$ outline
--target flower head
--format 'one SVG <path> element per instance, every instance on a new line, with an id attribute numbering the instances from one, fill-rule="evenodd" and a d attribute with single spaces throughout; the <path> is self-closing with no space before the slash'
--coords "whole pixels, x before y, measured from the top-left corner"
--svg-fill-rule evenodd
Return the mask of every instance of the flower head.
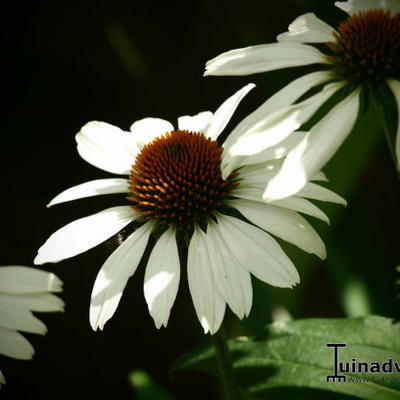
<path id="1" fill-rule="evenodd" d="M 225 101 L 214 114 L 208 111 L 192 116 L 179 117 L 177 130 L 166 120 L 147 118 L 135 122 L 128 133 L 102 122 L 92 122 L 84 126 L 76 136 L 79 154 L 88 162 L 102 169 L 127 176 L 123 178 L 102 179 L 84 183 L 64 191 L 51 201 L 50 205 L 90 196 L 113 193 L 126 193 L 126 203 L 70 223 L 53 234 L 39 250 L 35 263 L 56 262 L 79 254 L 101 243 L 134 221 L 138 227 L 108 258 L 100 270 L 93 288 L 90 310 L 90 321 L 93 329 L 102 328 L 115 312 L 127 282 L 137 268 L 152 235 L 155 241 L 147 263 L 144 281 L 144 295 L 157 328 L 167 325 L 170 313 L 178 291 L 181 265 L 187 265 L 188 284 L 196 312 L 205 332 L 215 333 L 221 324 L 227 304 L 239 318 L 247 317 L 252 305 L 252 290 L 250 274 L 274 286 L 291 287 L 299 282 L 299 276 L 293 264 L 270 233 L 322 258 L 325 258 L 325 247 L 317 233 L 297 211 L 328 221 L 326 215 L 306 198 L 343 203 L 343 199 L 327 189 L 310 181 L 301 194 L 272 205 L 265 204 L 261 198 L 263 187 L 281 165 L 282 159 L 304 136 L 304 132 L 298 132 L 286 141 L 255 156 L 231 158 L 228 151 L 235 132 L 221 145 L 218 139 L 241 100 L 255 85 L 247 85 Z M 312 179 L 325 180 L 323 173 L 318 173 Z"/>
<path id="2" fill-rule="evenodd" d="M 324 67 L 319 71 L 303 76 L 289 84 L 274 96 L 279 108 L 270 99 L 242 122 L 242 133 L 231 148 L 231 156 L 252 155 L 269 148 L 283 140 L 309 120 L 319 108 L 337 92 L 341 89 L 343 98 L 307 133 L 302 141 L 290 151 L 279 172 L 268 184 L 263 196 L 266 201 L 272 201 L 296 194 L 306 185 L 310 177 L 328 162 L 352 130 L 358 115 L 361 90 L 371 94 L 386 85 L 392 93 L 400 116 L 400 3 L 396 0 L 352 0 L 347 2 L 337 2 L 336 5 L 348 14 L 347 18 L 336 30 L 311 13 L 300 16 L 289 26 L 288 31 L 277 36 L 277 43 L 254 46 L 228 51 L 207 62 L 205 75 L 243 75 L 302 65 L 320 64 Z M 400 168 L 400 119 L 397 126 L 396 140 L 394 144 L 398 170 Z M 314 87 L 321 87 L 320 91 L 296 103 Z M 318 48 L 305 43 L 319 44 Z"/>
<path id="3" fill-rule="evenodd" d="M 32 312 L 40 312 L 63 311 L 64 307 L 63 301 L 51 292 L 61 292 L 62 288 L 62 282 L 54 274 L 36 269 L 23 266 L 2 266 L 0 269 L 0 354 L 17 359 L 31 359 L 34 354 L 34 349 L 27 339 L 17 331 L 40 334 L 45 334 L 47 331 L 46 327 L 39 319 L 34 316 Z M 0 386 L 5 383 L 4 376 L 0 373 Z"/>

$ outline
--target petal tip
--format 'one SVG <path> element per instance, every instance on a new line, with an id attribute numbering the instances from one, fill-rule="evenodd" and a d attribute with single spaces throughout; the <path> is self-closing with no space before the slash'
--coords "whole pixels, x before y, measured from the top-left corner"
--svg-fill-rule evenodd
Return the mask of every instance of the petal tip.
<path id="1" fill-rule="evenodd" d="M 46 261 L 42 255 L 39 252 L 35 258 L 34 257 L 33 264 L 36 265 L 42 265 L 46 263 Z"/>

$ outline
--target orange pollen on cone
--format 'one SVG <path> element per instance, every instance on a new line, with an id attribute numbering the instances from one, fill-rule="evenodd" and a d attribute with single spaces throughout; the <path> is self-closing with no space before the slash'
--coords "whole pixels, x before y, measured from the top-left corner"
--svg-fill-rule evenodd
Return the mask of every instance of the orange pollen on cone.
<path id="1" fill-rule="evenodd" d="M 221 206 L 233 188 L 238 184 L 235 178 L 239 175 L 235 173 L 231 174 L 226 180 L 222 179 L 221 170 L 221 158 L 223 149 L 219 146 L 218 142 L 205 137 L 203 134 L 177 130 L 156 138 L 145 146 L 137 157 L 129 178 L 129 187 L 131 194 L 126 198 L 133 203 L 132 207 L 141 213 L 147 219 L 157 219 L 164 223 L 176 226 L 181 229 L 193 227 L 194 222 L 200 223 L 208 218 Z"/>
<path id="2" fill-rule="evenodd" d="M 400 14 L 392 14 L 386 10 L 370 10 L 350 17 L 338 27 L 338 33 L 335 33 L 336 41 L 328 44 L 330 53 L 327 57 L 334 67 L 338 75 L 344 78 L 350 78 L 361 83 L 375 84 L 389 77 L 399 79 L 400 75 Z"/>

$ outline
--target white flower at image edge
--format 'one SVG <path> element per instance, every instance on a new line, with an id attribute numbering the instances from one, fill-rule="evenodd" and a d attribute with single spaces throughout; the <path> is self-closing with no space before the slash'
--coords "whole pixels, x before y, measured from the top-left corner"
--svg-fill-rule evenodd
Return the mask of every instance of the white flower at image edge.
<path id="1" fill-rule="evenodd" d="M 39 319 L 34 316 L 32 312 L 47 312 L 64 311 L 64 302 L 51 292 L 62 292 L 62 283 L 58 277 L 51 273 L 36 269 L 23 266 L 0 266 L 0 354 L 16 359 L 27 360 L 32 358 L 34 354 L 34 349 L 27 339 L 19 332 L 33 333 L 44 335 L 47 331 L 46 327 Z M 0 373 L 0 386 L 5 383 L 4 376 Z"/>
<path id="2" fill-rule="evenodd" d="M 169 121 L 153 118 L 145 118 L 134 123 L 128 133 L 104 122 L 91 122 L 85 125 L 77 135 L 78 151 L 83 159 L 100 169 L 130 177 L 95 180 L 67 189 L 52 200 L 49 206 L 85 197 L 115 193 L 127 193 L 125 204 L 106 209 L 96 214 L 74 221 L 55 232 L 38 251 L 35 263 L 57 262 L 89 250 L 117 233 L 133 221 L 140 225 L 107 259 L 100 270 L 93 287 L 90 309 L 90 322 L 93 329 L 102 329 L 115 312 L 128 280 L 136 271 L 152 234 L 158 237 L 147 262 L 144 283 L 144 295 L 156 327 L 166 326 L 178 291 L 180 272 L 177 235 L 188 234 L 187 272 L 189 288 L 197 316 L 206 333 L 214 334 L 218 330 L 223 319 L 226 305 L 240 318 L 249 315 L 252 303 L 252 288 L 250 274 L 274 286 L 290 288 L 299 282 L 299 275 L 293 264 L 270 233 L 324 259 L 326 255 L 324 243 L 312 227 L 298 212 L 304 213 L 328 222 L 327 216 L 306 198 L 345 204 L 344 199 L 322 186 L 310 181 L 298 195 L 272 205 L 266 204 L 261 197 L 266 182 L 275 174 L 287 152 L 301 141 L 306 133 L 298 132 L 287 140 L 253 157 L 232 158 L 228 156 L 229 138 L 220 146 L 216 140 L 226 126 L 241 100 L 255 86 L 250 83 L 225 101 L 214 113 L 206 111 L 193 116 L 179 117 L 177 131 Z M 313 180 L 325 180 L 323 173 L 316 173 Z M 227 214 L 227 210 L 241 214 L 240 218 Z M 235 173 L 223 173 L 230 169 L 233 162 Z"/>
<path id="3" fill-rule="evenodd" d="M 353 87 L 352 92 L 335 106 L 306 134 L 301 142 L 290 151 L 279 172 L 267 185 L 262 197 L 269 202 L 296 194 L 306 185 L 309 179 L 329 161 L 353 129 L 358 114 L 361 88 L 370 88 L 386 84 L 393 94 L 397 105 L 397 113 L 400 117 L 400 0 L 354 0 L 346 2 L 338 2 L 334 4 L 348 14 L 347 20 L 340 25 L 337 31 L 312 13 L 302 15 L 289 25 L 289 31 L 277 36 L 278 42 L 247 47 L 226 52 L 207 62 L 205 75 L 246 75 L 284 68 L 314 64 L 323 64 L 323 70 L 307 74 L 293 81 L 274 96 L 274 101 L 269 100 L 243 120 L 230 151 L 231 156 L 254 155 L 284 140 L 310 119 L 322 105 L 344 86 Z M 398 169 L 400 170 L 400 121 L 398 121 L 396 137 L 394 146 Z M 311 89 L 323 86 L 320 91 L 299 102 L 295 103 Z M 318 43 L 325 52 L 305 43 Z"/>

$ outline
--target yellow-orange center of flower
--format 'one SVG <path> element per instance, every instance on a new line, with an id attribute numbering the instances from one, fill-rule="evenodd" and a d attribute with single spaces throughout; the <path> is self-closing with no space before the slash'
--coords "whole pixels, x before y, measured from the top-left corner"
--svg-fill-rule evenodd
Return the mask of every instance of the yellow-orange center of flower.
<path id="1" fill-rule="evenodd" d="M 191 228 L 195 222 L 200 224 L 213 214 L 223 204 L 233 187 L 237 185 L 235 178 L 237 174 L 231 174 L 227 180 L 223 180 L 220 169 L 222 150 L 217 141 L 206 138 L 203 134 L 177 130 L 163 135 L 144 146 L 140 154 L 136 157 L 136 161 L 132 168 L 129 180 L 131 194 L 127 198 L 134 203 L 132 207 L 143 214 L 146 219 L 157 219 L 161 222 L 176 226 L 181 229 Z"/>
<path id="2" fill-rule="evenodd" d="M 338 33 L 335 34 L 336 41 L 328 44 L 331 53 L 328 57 L 333 64 L 338 75 L 345 78 L 349 78 L 360 83 L 364 83 L 372 85 L 390 77 L 400 79 L 400 14 L 393 15 L 389 11 L 383 10 L 372 10 L 363 12 L 350 17 L 338 27 Z"/>

